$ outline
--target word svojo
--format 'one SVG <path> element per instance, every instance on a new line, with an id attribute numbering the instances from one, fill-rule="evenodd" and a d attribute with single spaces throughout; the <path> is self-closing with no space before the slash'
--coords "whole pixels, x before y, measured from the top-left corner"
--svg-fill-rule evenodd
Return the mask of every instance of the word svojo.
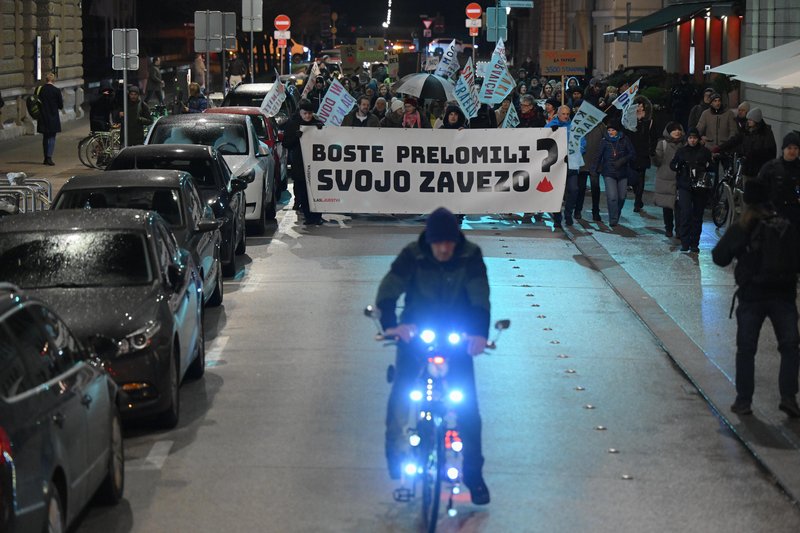
<path id="1" fill-rule="evenodd" d="M 525 170 L 510 171 L 506 170 L 448 171 L 421 171 L 412 178 L 412 174 L 404 170 L 384 170 L 382 175 L 375 176 L 372 171 L 365 169 L 360 170 L 323 168 L 317 172 L 317 191 L 323 191 L 390 192 L 408 192 L 412 190 L 422 193 L 487 192 L 525 192 L 531 190 L 531 175 Z"/>

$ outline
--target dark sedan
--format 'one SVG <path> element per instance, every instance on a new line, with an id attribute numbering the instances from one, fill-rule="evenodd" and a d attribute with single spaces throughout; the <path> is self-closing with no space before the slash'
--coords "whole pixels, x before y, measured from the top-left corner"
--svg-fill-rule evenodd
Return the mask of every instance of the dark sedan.
<path id="1" fill-rule="evenodd" d="M 218 229 L 222 222 L 214 218 L 211 208 L 202 202 L 191 175 L 185 172 L 169 170 L 122 170 L 90 175 L 72 177 L 61 189 L 54 201 L 52 209 L 130 208 L 156 211 L 169 225 L 180 247 L 191 252 L 194 262 L 198 265 L 203 283 L 205 303 L 210 306 L 219 306 L 223 299 L 222 269 L 220 263 L 220 235 Z"/>
<path id="2" fill-rule="evenodd" d="M 95 494 L 104 503 L 115 504 L 122 498 L 124 487 L 124 454 L 119 412 L 117 408 L 118 387 L 97 362 L 94 356 L 79 343 L 61 319 L 45 305 L 31 298 L 10 283 L 0 283 L 0 532 L 65 531 Z"/>
<path id="3" fill-rule="evenodd" d="M 43 211 L 0 219 L 0 279 L 12 282 L 48 304 L 60 315 L 82 343 L 94 347 L 103 360 L 103 365 L 123 391 L 120 409 L 123 418 L 157 416 L 164 427 L 174 427 L 178 422 L 180 398 L 179 387 L 185 374 L 198 378 L 204 374 L 205 358 L 202 313 L 202 281 L 190 254 L 179 247 L 169 227 L 156 212 L 127 209 L 92 209 Z"/>
<path id="4" fill-rule="evenodd" d="M 232 276 L 236 273 L 235 254 L 242 254 L 246 251 L 245 202 L 243 191 L 247 184 L 240 178 L 232 178 L 227 164 L 221 156 L 208 146 L 194 145 L 152 145 L 128 147 L 122 150 L 111 163 L 107 170 L 140 169 L 167 169 L 187 172 L 191 174 L 204 202 L 211 207 L 215 217 L 227 219 L 221 228 L 222 239 L 220 256 L 225 276 Z"/>

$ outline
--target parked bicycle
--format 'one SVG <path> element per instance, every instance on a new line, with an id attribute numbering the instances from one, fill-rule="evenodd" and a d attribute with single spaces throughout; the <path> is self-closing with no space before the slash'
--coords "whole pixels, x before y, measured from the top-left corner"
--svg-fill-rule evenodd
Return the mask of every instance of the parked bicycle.
<path id="1" fill-rule="evenodd" d="M 742 164 L 744 157 L 735 154 L 731 156 L 723 156 L 722 166 L 725 169 L 721 178 L 715 188 L 712 203 L 712 219 L 718 228 L 725 226 L 729 227 L 740 216 L 743 206 L 743 189 Z"/>
<path id="2" fill-rule="evenodd" d="M 411 343 L 421 361 L 421 370 L 414 387 L 408 393 L 411 400 L 411 425 L 407 430 L 410 452 L 402 467 L 402 485 L 393 492 L 394 501 L 409 502 L 420 494 L 423 529 L 429 533 L 435 533 L 443 492 L 447 495 L 446 507 L 448 516 L 455 516 L 454 497 L 462 492 L 462 459 L 463 443 L 459 434 L 457 407 L 464 399 L 464 394 L 457 384 L 448 380 L 448 363 L 458 357 L 469 357 L 466 350 L 466 336 L 457 332 L 443 331 L 423 327 Z M 398 339 L 385 336 L 379 320 L 380 312 L 370 304 L 363 313 L 375 322 L 379 330 L 376 340 L 385 342 L 384 346 L 396 345 Z M 487 342 L 487 349 L 495 349 L 497 339 L 502 331 L 510 327 L 510 320 L 500 320 L 495 323 L 496 335 L 494 340 Z M 394 367 L 390 365 L 386 378 L 391 381 L 394 374 Z"/>

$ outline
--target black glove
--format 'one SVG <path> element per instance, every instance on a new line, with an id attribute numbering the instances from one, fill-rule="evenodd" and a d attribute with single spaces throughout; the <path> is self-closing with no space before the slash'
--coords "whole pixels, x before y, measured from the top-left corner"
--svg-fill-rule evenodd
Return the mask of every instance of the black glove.
<path id="1" fill-rule="evenodd" d="M 298 130 L 296 137 L 299 139 L 303 135 L 303 131 L 302 130 Z"/>
<path id="2" fill-rule="evenodd" d="M 317 129 L 321 129 L 320 130 L 323 128 L 324 124 L 320 123 L 318 124 L 316 124 Z"/>
<path id="3" fill-rule="evenodd" d="M 556 131 L 559 127 L 555 125 L 553 125 L 552 127 L 551 125 L 551 130 L 554 131 Z"/>

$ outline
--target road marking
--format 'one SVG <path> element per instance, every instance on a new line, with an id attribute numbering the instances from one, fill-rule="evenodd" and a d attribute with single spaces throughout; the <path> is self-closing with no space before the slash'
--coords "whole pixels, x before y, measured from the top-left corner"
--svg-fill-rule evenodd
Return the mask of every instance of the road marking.
<path id="1" fill-rule="evenodd" d="M 128 461 L 125 466 L 127 470 L 135 471 L 154 470 L 161 470 L 165 462 L 174 443 L 174 441 L 165 440 L 154 443 L 148 455 L 143 459 L 139 459 L 132 461 Z"/>
<path id="2" fill-rule="evenodd" d="M 215 338 L 206 349 L 206 366 L 215 366 L 219 360 L 226 345 L 229 339 L 229 336 L 221 336 Z"/>

